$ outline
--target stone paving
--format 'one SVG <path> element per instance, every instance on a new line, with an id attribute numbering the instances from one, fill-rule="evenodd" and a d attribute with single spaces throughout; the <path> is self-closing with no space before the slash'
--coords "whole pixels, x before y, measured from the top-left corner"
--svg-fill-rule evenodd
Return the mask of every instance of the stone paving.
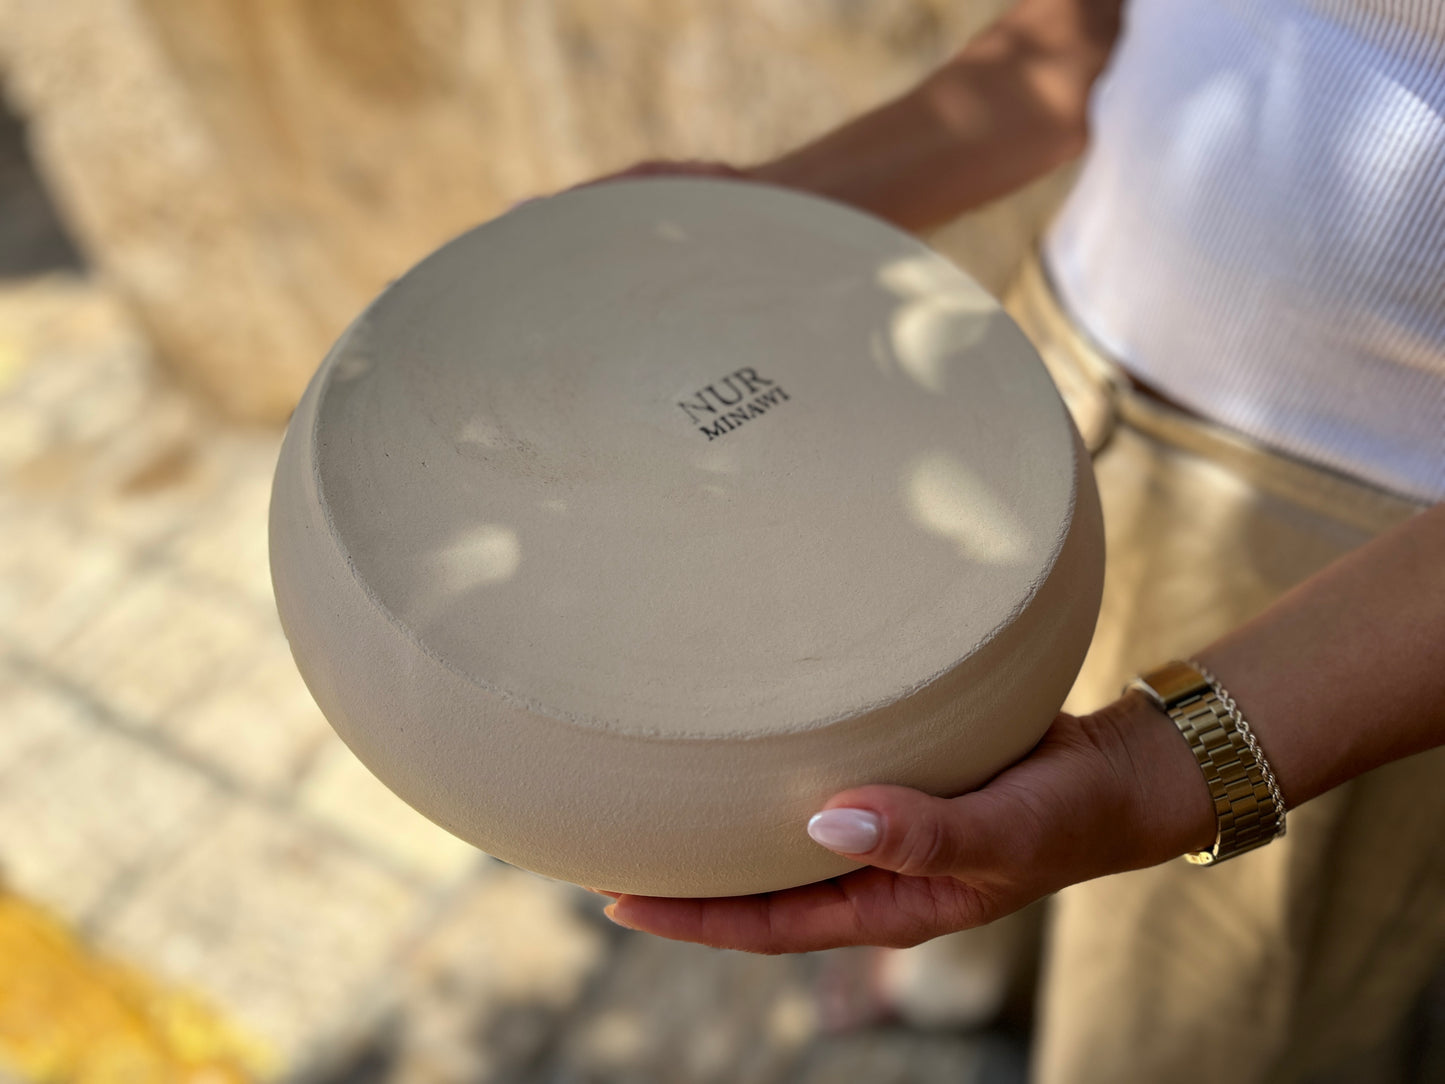
<path id="1" fill-rule="evenodd" d="M 330 731 L 297 676 L 273 611 L 265 546 L 265 510 L 280 433 L 219 424 L 155 368 L 140 332 L 104 288 L 74 272 L 8 280 L 0 289 L 0 842 L 5 886 L 60 917 L 99 950 L 204 997 L 270 1052 L 271 1076 L 299 1082 L 642 1081 L 1015 1080 L 1022 1070 L 1019 1042 L 876 1029 L 842 1037 L 820 1036 L 812 991 L 818 958 L 757 958 L 661 942 L 608 925 L 596 896 L 504 866 L 432 826 L 377 783 Z"/>

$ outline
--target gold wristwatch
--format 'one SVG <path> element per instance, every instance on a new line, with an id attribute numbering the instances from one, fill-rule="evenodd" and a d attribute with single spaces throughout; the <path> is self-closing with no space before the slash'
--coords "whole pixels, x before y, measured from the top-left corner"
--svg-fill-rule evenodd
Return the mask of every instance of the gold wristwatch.
<path id="1" fill-rule="evenodd" d="M 1131 681 L 1125 689 L 1138 689 L 1169 715 L 1190 746 L 1204 774 L 1215 808 L 1218 830 L 1213 848 L 1184 855 L 1190 863 L 1212 865 L 1268 843 L 1285 832 L 1285 807 L 1274 775 L 1236 703 L 1209 672 L 1197 663 L 1173 661 Z"/>

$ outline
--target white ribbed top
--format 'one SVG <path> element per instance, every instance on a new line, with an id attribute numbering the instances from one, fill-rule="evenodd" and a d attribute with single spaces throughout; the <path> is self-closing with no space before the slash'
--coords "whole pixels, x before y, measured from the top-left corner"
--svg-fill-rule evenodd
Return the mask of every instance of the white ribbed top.
<path id="1" fill-rule="evenodd" d="M 1092 103 L 1092 141 L 1079 181 L 1045 243 L 1045 257 L 1065 305 L 1093 338 L 1144 380 L 1193 410 L 1287 452 L 1421 500 L 1445 500 L 1445 0 L 1132 0 L 1124 37 Z"/>

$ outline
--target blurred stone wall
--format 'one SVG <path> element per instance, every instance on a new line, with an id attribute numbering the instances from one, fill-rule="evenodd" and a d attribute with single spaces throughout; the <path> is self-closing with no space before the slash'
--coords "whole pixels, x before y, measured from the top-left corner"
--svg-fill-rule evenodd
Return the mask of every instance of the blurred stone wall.
<path id="1" fill-rule="evenodd" d="M 945 57 L 997 11 L 996 0 L 282 0 L 0 0 L 0 68 L 12 106 L 28 121 L 34 151 L 55 200 L 91 261 L 133 306 L 168 365 L 235 417 L 283 419 L 332 340 L 375 292 L 443 240 L 523 199 L 650 156 L 705 157 L 748 163 L 783 149 L 898 91 Z M 997 288 L 1059 187 L 1042 185 L 945 233 L 942 243 Z"/>

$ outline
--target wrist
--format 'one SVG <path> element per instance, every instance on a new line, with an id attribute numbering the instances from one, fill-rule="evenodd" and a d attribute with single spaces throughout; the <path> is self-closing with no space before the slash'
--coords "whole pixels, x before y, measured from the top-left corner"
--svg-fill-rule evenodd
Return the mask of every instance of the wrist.
<path id="1" fill-rule="evenodd" d="M 1127 834 L 1136 842 L 1121 858 L 1124 868 L 1139 868 L 1213 846 L 1217 831 L 1216 813 L 1207 782 L 1189 746 L 1169 715 L 1138 691 L 1132 691 L 1087 718 L 1097 741 L 1105 750 L 1130 795 L 1128 816 L 1135 830 Z"/>

